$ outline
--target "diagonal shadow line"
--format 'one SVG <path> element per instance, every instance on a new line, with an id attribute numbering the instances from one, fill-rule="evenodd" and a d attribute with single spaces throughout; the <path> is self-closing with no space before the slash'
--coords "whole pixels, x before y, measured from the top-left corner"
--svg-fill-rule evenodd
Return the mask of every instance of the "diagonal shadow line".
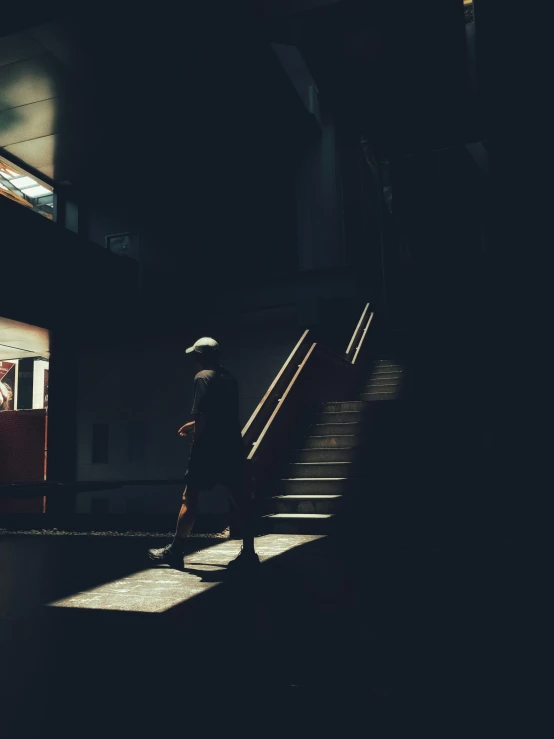
<path id="1" fill-rule="evenodd" d="M 188 564 L 200 566 L 213 567 L 227 567 L 228 565 L 219 564 L 207 562 L 189 562 Z"/>
<path id="2" fill-rule="evenodd" d="M 65 620 L 72 618 L 72 612 L 77 619 L 86 616 L 103 620 L 112 619 L 121 621 L 125 617 L 136 620 L 134 616 L 167 617 L 176 624 L 200 611 L 205 614 L 211 603 L 215 605 L 218 599 L 230 597 L 235 601 L 237 594 L 247 599 L 255 595 L 258 584 L 264 579 L 264 572 L 270 577 L 273 570 L 272 564 L 292 562 L 299 555 L 303 556 L 308 550 L 316 551 L 326 537 L 322 537 L 311 541 L 296 544 L 284 551 L 264 559 L 262 565 L 253 572 L 229 575 L 227 570 L 211 573 L 186 567 L 181 570 L 201 577 L 203 582 L 212 583 L 214 587 L 208 587 L 200 592 L 193 593 L 161 610 L 155 611 L 140 611 L 129 609 L 92 608 L 87 606 L 67 607 L 59 606 L 53 601 L 46 606 L 48 611 L 65 612 L 61 617 Z M 290 578 L 295 569 L 293 565 L 288 571 Z"/>
<path id="3" fill-rule="evenodd" d="M 195 575 L 203 582 L 225 582 L 229 576 L 228 570 L 226 568 L 215 570 L 200 570 L 185 566 L 182 571 L 190 574 Z"/>
<path id="4" fill-rule="evenodd" d="M 120 557 L 115 559 L 106 567 L 106 560 L 102 561 L 101 570 L 92 571 L 90 567 L 77 571 L 73 567 L 59 573 L 60 562 L 64 559 L 64 551 L 56 547 L 52 555 L 52 560 L 57 570 L 57 582 L 54 582 L 50 592 L 38 601 L 30 604 L 24 609 L 20 615 L 24 615 L 25 611 L 31 611 L 45 607 L 55 602 L 83 592 L 91 591 L 114 582 L 152 569 L 152 563 L 148 561 L 146 553 L 148 546 L 152 546 L 155 540 L 141 542 L 144 546 L 144 551 L 130 563 L 129 558 L 137 547 L 139 542 L 134 542 L 135 546 L 125 553 L 125 558 L 121 559 L 121 548 L 116 552 Z M 21 566 L 24 571 L 29 561 L 22 561 L 17 552 L 17 546 L 28 545 L 27 541 L 23 542 L 19 537 L 8 537 L 1 543 L 5 546 L 15 545 L 15 552 L 11 562 L 5 556 L 2 564 L 3 568 L 16 567 Z M 204 546 L 199 547 L 196 539 L 194 547 L 186 552 L 190 554 L 208 549 L 221 543 L 221 539 L 210 539 L 203 542 Z M 96 549 L 92 556 L 97 556 L 98 552 L 95 546 L 98 542 L 87 541 L 78 543 L 84 548 L 77 555 L 84 553 L 91 555 L 87 544 Z M 56 537 L 54 544 L 59 544 L 61 539 L 75 541 L 75 537 Z M 120 537 L 115 537 L 111 540 L 114 544 L 122 542 Z M 18 579 L 16 570 L 16 577 L 11 579 L 16 583 Z M 21 576 L 25 576 L 26 572 L 22 571 Z M 106 557 L 106 550 L 101 553 Z M 114 552 L 107 552 L 108 556 Z M 14 612 L 19 613 L 17 607 Z"/>

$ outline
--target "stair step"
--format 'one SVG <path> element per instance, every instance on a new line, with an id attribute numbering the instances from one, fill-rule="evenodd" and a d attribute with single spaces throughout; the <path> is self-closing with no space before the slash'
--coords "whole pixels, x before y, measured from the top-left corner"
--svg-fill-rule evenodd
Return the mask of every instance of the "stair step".
<path id="1" fill-rule="evenodd" d="M 332 514 L 293 514 L 279 513 L 277 514 L 269 514 L 262 517 L 262 523 L 265 529 L 272 533 L 291 534 L 322 534 L 329 533 L 332 529 L 335 516 Z"/>
<path id="2" fill-rule="evenodd" d="M 397 371 L 379 372 L 381 371 L 370 371 L 364 375 L 367 380 L 392 381 L 399 381 L 403 379 L 405 375 L 401 372 Z"/>
<path id="3" fill-rule="evenodd" d="M 367 404 L 360 400 L 356 401 L 331 401 L 320 404 L 321 412 L 327 412 L 331 413 L 340 412 L 362 412 L 368 408 Z"/>
<path id="4" fill-rule="evenodd" d="M 311 435 L 306 437 L 302 442 L 305 449 L 340 449 L 364 446 L 369 443 L 368 438 L 358 434 L 345 435 L 336 435 L 331 433 L 329 434 Z"/>
<path id="5" fill-rule="evenodd" d="M 318 414 L 314 422 L 319 425 L 333 423 L 359 423 L 363 421 L 364 413 L 368 410 L 368 406 L 363 406 L 360 410 L 350 411 L 323 411 Z"/>
<path id="6" fill-rule="evenodd" d="M 381 377 L 385 378 L 391 376 L 395 377 L 399 377 L 403 376 L 404 372 L 404 368 L 392 367 L 373 367 L 368 370 L 367 375 L 370 376 Z"/>
<path id="7" fill-rule="evenodd" d="M 272 497 L 268 502 L 272 513 L 295 514 L 331 514 L 336 512 L 340 508 L 341 504 L 344 500 L 343 496 L 338 494 L 324 495 L 313 494 L 297 495 L 281 495 Z"/>
<path id="8" fill-rule="evenodd" d="M 292 456 L 293 463 L 306 463 L 329 462 L 351 462 L 360 457 L 360 448 L 350 447 L 352 448 L 344 448 L 322 447 L 324 448 L 306 449 L 298 449 L 293 451 Z"/>
<path id="9" fill-rule="evenodd" d="M 317 423 L 310 425 L 310 435 L 320 436 L 325 435 L 341 436 L 346 435 L 355 435 L 361 433 L 364 427 L 364 424 L 360 422 L 348 423 L 340 423 L 328 422 L 321 424 Z"/>
<path id="10" fill-rule="evenodd" d="M 344 478 L 336 477 L 334 478 L 285 478 L 280 480 L 278 484 L 280 494 L 289 495 L 295 494 L 302 495 L 308 494 L 331 495 L 342 495 L 358 489 L 363 485 L 367 485 L 368 481 L 357 478 Z"/>
<path id="11" fill-rule="evenodd" d="M 334 478 L 349 477 L 352 470 L 352 462 L 295 462 L 288 465 L 288 479 L 303 478 Z"/>
<path id="12" fill-rule="evenodd" d="M 395 385 L 401 384 L 404 380 L 404 376 L 396 374 L 389 374 L 385 375 L 377 374 L 370 374 L 365 376 L 365 384 L 374 383 L 394 384 Z"/>
<path id="13" fill-rule="evenodd" d="M 386 400 L 390 400 L 398 398 L 398 391 L 393 392 L 377 391 L 371 391 L 369 392 L 362 392 L 361 395 L 362 398 L 367 401 Z"/>
<path id="14" fill-rule="evenodd" d="M 386 390 L 388 389 L 393 390 L 399 389 L 402 383 L 391 382 L 387 382 L 371 381 L 362 386 L 363 389 L 373 390 L 376 389 L 382 389 Z"/>

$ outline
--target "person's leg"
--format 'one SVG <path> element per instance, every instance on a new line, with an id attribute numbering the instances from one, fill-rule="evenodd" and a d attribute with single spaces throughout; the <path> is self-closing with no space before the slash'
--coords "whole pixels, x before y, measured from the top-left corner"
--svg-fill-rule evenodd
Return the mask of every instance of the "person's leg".
<path id="1" fill-rule="evenodd" d="M 150 558 L 154 561 L 161 563 L 168 563 L 177 566 L 182 566 L 183 562 L 184 544 L 194 525 L 197 513 L 200 494 L 199 490 L 188 485 L 183 492 L 182 503 L 178 517 L 176 531 L 173 541 L 168 545 L 161 549 L 150 549 L 148 553 Z"/>
<path id="2" fill-rule="evenodd" d="M 248 477 L 245 475 L 238 475 L 234 477 L 234 482 L 228 487 L 228 491 L 231 505 L 238 514 L 240 539 L 242 539 L 242 548 L 238 557 L 230 562 L 228 566 L 230 571 L 241 570 L 244 568 L 249 571 L 251 567 L 259 566 L 259 559 L 254 547 L 254 537 L 255 527 L 253 502 Z"/>
<path id="3" fill-rule="evenodd" d="M 242 539 L 242 552 L 249 554 L 254 554 L 254 528 L 252 504 L 248 491 L 238 484 L 229 488 L 229 494 L 230 502 L 237 513 L 240 523 L 240 535 Z"/>
<path id="4" fill-rule="evenodd" d="M 174 541 L 177 543 L 182 541 L 189 536 L 194 525 L 197 515 L 199 499 L 199 491 L 190 488 L 188 485 L 183 492 L 182 503 L 178 517 Z"/>

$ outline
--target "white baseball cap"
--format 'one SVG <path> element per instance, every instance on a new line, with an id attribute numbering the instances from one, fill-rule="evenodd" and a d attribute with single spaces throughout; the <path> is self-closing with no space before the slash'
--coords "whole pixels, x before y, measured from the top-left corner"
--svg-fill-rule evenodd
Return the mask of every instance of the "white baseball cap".
<path id="1" fill-rule="evenodd" d="M 195 352 L 200 353 L 209 352 L 213 353 L 219 351 L 219 343 L 212 338 L 208 337 L 203 337 L 198 340 L 190 347 L 186 349 L 186 353 L 190 353 Z"/>

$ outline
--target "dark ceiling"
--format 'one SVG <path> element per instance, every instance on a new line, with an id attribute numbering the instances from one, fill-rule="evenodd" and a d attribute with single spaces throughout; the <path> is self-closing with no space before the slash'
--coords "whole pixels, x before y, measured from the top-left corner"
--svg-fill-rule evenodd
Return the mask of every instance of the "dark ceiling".
<path id="1" fill-rule="evenodd" d="M 308 120 L 270 49 L 271 41 L 298 45 L 320 89 L 323 99 L 344 124 L 369 137 L 379 154 L 405 152 L 471 139 L 462 0 L 429 0 L 423 5 L 405 0 L 335 1 L 301 0 L 302 12 L 296 2 L 253 3 L 257 13 L 239 14 L 232 3 L 187 5 L 187 14 L 165 11 L 140 13 L 135 9 L 115 15 L 98 12 L 98 6 L 81 6 L 78 14 L 57 16 L 60 4 L 20 6 L 5 17 L 0 38 L 0 154 L 57 183 L 68 181 L 85 190 L 101 189 L 115 198 L 171 198 L 177 182 L 182 192 L 212 189 L 263 161 L 269 169 L 310 135 Z"/>
<path id="2" fill-rule="evenodd" d="M 310 119 L 265 40 L 258 37 L 236 12 L 221 15 L 215 25 L 207 9 L 189 10 L 185 18 L 174 19 L 162 14 L 139 17 L 136 13 L 106 17 L 94 11 L 23 27 L 21 22 L 11 24 L 18 31 L 0 39 L 0 152 L 35 173 L 58 183 L 66 181 L 85 190 L 99 189 L 118 198 L 133 190 L 132 198 L 174 197 L 176 186 L 184 193 L 189 188 L 214 187 L 214 181 L 250 166 L 258 166 L 262 156 L 268 163 L 299 147 L 303 137 L 310 134 Z"/>
<path id="3" fill-rule="evenodd" d="M 412 0 L 285 0 L 268 0 L 268 11 L 265 19 L 267 31 L 272 39 L 298 46 L 329 104 L 346 123 L 363 132 L 383 155 L 409 153 L 461 143 L 477 138 L 481 135 L 469 83 L 463 0 L 426 0 L 425 4 Z M 309 9 L 295 13 L 283 14 L 284 5 Z"/>

